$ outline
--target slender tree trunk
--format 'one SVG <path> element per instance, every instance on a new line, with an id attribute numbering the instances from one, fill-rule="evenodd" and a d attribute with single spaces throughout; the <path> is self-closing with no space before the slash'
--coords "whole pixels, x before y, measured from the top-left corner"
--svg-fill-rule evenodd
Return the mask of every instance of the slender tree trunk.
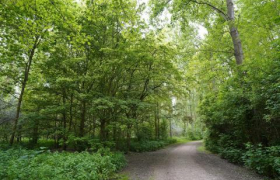
<path id="1" fill-rule="evenodd" d="M 186 136 L 186 121 L 184 119 L 183 124 L 183 135 Z"/>
<path id="2" fill-rule="evenodd" d="M 38 137 L 39 133 L 38 135 L 39 124 L 39 120 L 37 119 L 35 119 L 33 130 L 32 135 L 32 145 L 38 144 L 37 143 L 38 141 Z"/>
<path id="3" fill-rule="evenodd" d="M 23 97 L 27 83 L 32 62 L 35 52 L 36 49 L 39 44 L 39 37 L 37 36 L 36 38 L 33 46 L 29 53 L 28 61 L 25 68 L 24 77 L 22 84 L 22 85 L 19 98 L 18 101 L 16 113 L 16 115 L 13 126 L 12 133 L 10 140 L 10 145 L 13 145 L 15 136 L 17 130 L 18 122 L 21 110 L 22 100 L 23 102 Z"/>
<path id="4" fill-rule="evenodd" d="M 92 134 L 95 138 L 95 134 L 96 124 L 96 119 L 97 118 L 93 117 L 93 122 L 92 126 L 93 126 L 92 130 Z"/>
<path id="5" fill-rule="evenodd" d="M 240 66 L 243 62 L 244 57 L 243 52 L 242 46 L 238 30 L 237 31 L 237 27 L 235 23 L 234 6 L 233 0 L 226 0 L 227 6 L 227 14 L 222 10 L 218 8 L 206 1 L 204 1 L 190 0 L 190 1 L 201 5 L 205 5 L 211 8 L 222 16 L 229 24 L 229 29 L 232 40 L 234 47 L 234 55 L 236 60 L 236 64 Z"/>
<path id="6" fill-rule="evenodd" d="M 159 113 L 158 116 L 158 120 L 157 118 L 158 122 L 157 121 L 158 129 L 157 127 L 158 130 L 158 139 L 160 139 L 160 131 L 161 133 L 160 128 L 160 122 Z"/>
<path id="7" fill-rule="evenodd" d="M 115 123 L 113 126 L 113 141 L 116 142 L 117 140 L 117 128 Z"/>
<path id="8" fill-rule="evenodd" d="M 160 125 L 159 110 L 159 104 L 157 101 L 155 111 L 155 138 L 156 140 L 160 139 Z"/>
<path id="9" fill-rule="evenodd" d="M 131 150 L 130 149 L 131 139 L 131 130 L 133 126 L 133 124 L 129 123 L 127 125 L 126 143 L 127 147 L 127 151 Z M 128 118 L 132 117 L 132 118 L 136 120 L 137 118 L 137 106 L 134 105 L 132 108 L 132 113 L 130 117 L 129 113 L 127 116 Z"/>
<path id="10" fill-rule="evenodd" d="M 86 103 L 83 99 L 81 106 L 81 114 L 80 129 L 80 137 L 83 137 L 84 135 L 84 130 L 86 118 Z"/>
<path id="11" fill-rule="evenodd" d="M 70 108 L 69 112 L 70 110 L 69 114 L 70 114 L 69 126 L 68 130 L 69 128 L 69 133 L 71 131 L 73 120 L 73 113 L 72 115 L 73 107 L 73 93 L 71 94 L 70 103 Z"/>
<path id="12" fill-rule="evenodd" d="M 33 133 L 32 131 L 32 142 L 31 140 L 32 144 L 33 145 L 37 144 L 39 135 L 38 131 L 39 129 L 39 119 L 35 118 L 34 121 L 34 125 L 32 129 Z M 41 111 L 40 110 L 40 109 L 38 106 L 37 112 Z"/>
<path id="13" fill-rule="evenodd" d="M 105 131 L 106 123 L 105 119 L 101 119 L 100 122 L 100 140 L 102 141 L 106 141 L 106 132 Z"/>
<path id="14" fill-rule="evenodd" d="M 55 143 L 55 148 L 58 148 L 59 146 L 59 141 L 60 137 L 59 139 L 59 133 L 57 132 L 58 130 L 59 124 L 58 120 L 58 116 L 56 113 L 55 118 L 55 133 L 54 137 Z"/>
<path id="15" fill-rule="evenodd" d="M 127 125 L 127 131 L 126 138 L 127 152 L 130 150 L 131 136 L 131 131 L 132 125 L 128 124 L 130 125 Z"/>
<path id="16" fill-rule="evenodd" d="M 236 64 L 241 65 L 243 62 L 244 57 L 243 52 L 242 46 L 238 30 L 237 31 L 237 27 L 235 23 L 234 6 L 233 0 L 227 0 L 227 12 L 229 25 L 229 29 L 232 40 L 234 47 L 234 55 L 236 60 Z"/>
<path id="17" fill-rule="evenodd" d="M 157 138 L 159 141 L 160 137 L 160 119 L 159 115 L 161 114 L 159 114 L 160 110 L 159 108 L 159 104 L 157 101 Z"/>
<path id="18" fill-rule="evenodd" d="M 155 124 L 154 123 L 155 127 L 155 141 L 157 138 L 158 131 L 157 126 L 158 128 L 157 123 L 157 108 L 156 106 L 155 112 L 155 116 L 154 120 Z"/>
<path id="19" fill-rule="evenodd" d="M 67 131 L 66 133 L 67 129 L 66 130 L 67 126 L 67 120 L 66 113 L 66 109 L 64 109 L 63 114 L 63 150 L 66 150 L 66 145 L 67 137 L 66 138 Z M 66 93 L 64 88 L 63 93 L 63 104 L 65 108 L 66 102 Z"/>
<path id="20" fill-rule="evenodd" d="M 172 119 L 170 117 L 169 121 L 170 125 L 170 136 L 172 139 Z"/>

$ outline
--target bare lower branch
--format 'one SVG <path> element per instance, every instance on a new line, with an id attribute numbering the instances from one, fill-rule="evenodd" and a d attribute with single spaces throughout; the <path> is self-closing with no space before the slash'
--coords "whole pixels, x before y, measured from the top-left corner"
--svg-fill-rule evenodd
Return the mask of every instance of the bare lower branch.
<path id="1" fill-rule="evenodd" d="M 227 53 L 231 54 L 234 52 L 232 51 L 228 51 L 218 50 L 214 50 L 208 49 L 210 50 L 191 50 L 193 51 L 190 50 L 185 52 L 191 52 L 189 53 L 196 52 L 201 52 L 199 51 L 204 52 L 216 52 L 221 53 L 219 52 L 223 53 Z"/>
<path id="2" fill-rule="evenodd" d="M 228 18 L 227 14 L 220 9 L 211 4 L 207 2 L 201 2 L 194 0 L 190 0 L 190 2 L 192 2 L 203 5 L 206 5 L 210 7 L 220 14 L 227 22 L 229 18 Z"/>

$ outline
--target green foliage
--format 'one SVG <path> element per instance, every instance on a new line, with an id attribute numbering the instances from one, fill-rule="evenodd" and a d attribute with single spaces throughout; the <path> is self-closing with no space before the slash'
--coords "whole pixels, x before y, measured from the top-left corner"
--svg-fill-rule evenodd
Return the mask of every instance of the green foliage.
<path id="1" fill-rule="evenodd" d="M 259 174 L 268 175 L 266 176 L 277 177 L 279 180 L 280 174 L 280 146 L 276 146 L 264 147 L 260 144 L 256 146 L 254 146 L 250 144 L 246 144 L 246 151 L 242 157 L 243 160 L 246 166 L 257 171 Z"/>
<path id="2" fill-rule="evenodd" d="M 227 148 L 222 149 L 220 153 L 221 157 L 226 159 L 233 163 L 241 164 L 243 163 L 242 159 L 244 151 L 244 150 L 239 149 L 231 147 L 227 147 Z"/>
<path id="3" fill-rule="evenodd" d="M 168 141 L 171 141 L 173 143 L 183 144 L 188 142 L 191 141 L 187 138 L 183 136 L 181 137 L 176 137 L 168 138 Z"/>
<path id="4" fill-rule="evenodd" d="M 0 85 L 1 89 L 0 100 L 16 101 L 11 104 L 12 108 L 3 110 L 0 103 L 0 131 L 0 139 L 7 142 L 11 139 L 17 139 L 19 144 L 27 139 L 33 147 L 36 147 L 40 140 L 53 139 L 53 148 L 75 150 L 82 151 L 88 149 L 95 151 L 102 147 L 109 147 L 113 149 L 128 149 L 130 139 L 137 138 L 141 141 L 156 139 L 166 139 L 168 135 L 168 124 L 161 115 L 164 108 L 171 106 L 170 98 L 181 88 L 176 86 L 182 79 L 182 74 L 177 67 L 176 58 L 176 47 L 168 43 L 168 35 L 151 31 L 146 32 L 147 24 L 140 19 L 142 7 L 138 7 L 136 0 L 111 0 L 107 1 L 103 0 L 76 2 L 72 0 L 58 1 L 39 0 L 35 1 L 29 0 L 25 1 L 19 0 L 13 3 L 7 0 L 1 2 L 0 11 L 4 18 L 0 17 L 1 24 L 0 29 L 1 40 L 0 47 L 1 62 L 0 73 Z M 13 114 L 12 110 L 20 114 L 20 118 L 9 117 L 2 126 L 2 114 Z M 19 94 L 23 95 L 20 101 L 14 99 Z M 158 123 L 153 123 L 156 117 Z M 158 104 L 157 109 L 154 104 Z M 124 147 L 120 147 L 122 142 Z"/>
<path id="5" fill-rule="evenodd" d="M 168 140 L 168 123 L 166 119 L 163 119 L 162 123 L 160 125 L 159 129 L 159 133 L 160 139 L 166 140 L 167 138 Z"/>
<path id="6" fill-rule="evenodd" d="M 202 140 L 203 138 L 202 130 L 200 129 L 196 129 L 188 128 L 187 131 L 186 135 L 185 135 L 187 139 L 192 140 Z"/>
<path id="7" fill-rule="evenodd" d="M 153 137 L 153 131 L 149 125 L 150 124 L 142 124 L 141 128 L 140 126 L 139 129 L 139 130 L 137 134 L 136 134 L 138 141 L 146 141 L 152 138 L 150 137 Z"/>
<path id="8" fill-rule="evenodd" d="M 263 174 L 279 175 L 279 161 L 277 151 L 280 141 L 280 104 L 279 7 L 278 1 L 248 0 L 235 0 L 236 13 L 235 22 L 230 22 L 220 14 L 227 14 L 227 4 L 217 0 L 211 0 L 212 6 L 194 1 L 172 0 L 151 0 L 149 4 L 153 19 L 153 24 L 147 24 L 141 17 L 145 5 L 139 5 L 136 0 L 86 0 L 77 2 L 73 0 L 2 0 L 0 4 L 0 91 L 0 140 L 7 144 L 10 139 L 29 148 L 35 148 L 42 145 L 60 150 L 89 151 L 98 153 L 52 153 L 40 151 L 10 150 L 1 152 L 1 178 L 12 179 L 50 179 L 54 176 L 58 179 L 111 179 L 115 171 L 124 165 L 123 155 L 110 153 L 106 148 L 127 151 L 131 150 L 139 152 L 156 150 L 174 142 L 167 136 L 183 135 L 189 139 L 196 140 L 205 136 L 205 144 L 206 148 L 235 163 L 243 163 Z M 245 58 L 242 67 L 234 64 L 233 39 L 241 40 Z M 172 12 L 172 26 L 164 27 L 161 17 L 162 12 Z M 229 27 L 235 25 L 241 37 L 230 39 Z M 197 27 L 205 27 L 209 33 L 202 38 Z M 248 142 L 253 145 L 245 147 Z M 58 165 L 54 171 L 53 165 Z"/>
<path id="9" fill-rule="evenodd" d="M 280 93 L 279 84 L 279 57 L 276 56 L 273 62 L 269 62 L 263 67 L 261 72 L 256 72 L 253 67 L 245 66 L 237 71 L 235 75 L 231 77 L 220 87 L 218 92 L 214 93 L 210 93 L 205 98 L 200 108 L 201 113 L 208 129 L 206 137 L 206 145 L 207 149 L 220 154 L 225 158 L 232 162 L 239 163 L 245 163 L 245 165 L 255 170 L 259 173 L 277 178 L 279 178 L 279 168 L 278 164 L 279 158 L 279 135 L 280 125 L 278 121 L 280 117 L 279 114 L 279 96 L 276 95 Z M 254 144 L 245 146 L 247 142 Z"/>
<path id="10" fill-rule="evenodd" d="M 255 1 L 253 5 L 250 1 L 245 0 L 237 2 L 242 11 L 239 12 L 244 19 L 240 21 L 240 26 L 239 31 L 242 35 L 242 42 L 245 46 L 246 62 L 241 66 L 236 67 L 229 63 L 223 62 L 224 69 L 217 70 L 220 64 L 214 66 L 215 71 L 209 72 L 208 76 L 201 76 L 202 87 L 207 87 L 208 91 L 203 96 L 200 107 L 200 114 L 207 128 L 205 136 L 205 145 L 208 150 L 219 154 L 231 162 L 243 164 L 257 171 L 258 173 L 279 179 L 279 150 L 280 138 L 279 133 L 280 129 L 279 118 L 280 120 L 279 107 L 279 75 L 280 69 L 279 42 L 279 38 L 273 35 L 273 39 L 267 38 L 272 34 L 279 34 L 279 24 L 274 23 L 278 16 L 274 8 L 277 6 L 274 2 L 269 2 Z M 196 60 L 192 62 L 198 65 L 215 64 L 215 62 L 200 62 Z M 209 44 L 216 42 L 217 38 L 215 39 L 210 38 L 206 40 Z M 215 60 L 222 60 L 221 53 L 219 57 L 215 57 Z M 202 54 L 201 58 L 213 59 Z M 254 15 L 258 13 L 258 18 Z M 201 68 L 197 71 L 200 72 Z"/>
<path id="11" fill-rule="evenodd" d="M 91 154 L 87 152 L 77 153 L 70 153 L 66 152 L 60 153 L 56 152 L 52 153 L 48 151 L 42 150 L 35 151 L 20 149 L 11 149 L 0 152 L 0 178 L 3 179 L 67 179 L 90 179 L 103 180 L 112 178 L 115 176 L 115 172 L 120 169 L 126 164 L 125 159 L 123 154 L 119 153 L 112 153 L 107 151 L 102 153 L 98 152 L 98 153 Z"/>
<path id="12" fill-rule="evenodd" d="M 205 141 L 204 143 L 196 149 L 200 152 L 202 152 L 208 154 L 212 153 L 211 152 L 207 150 L 205 146 Z"/>
<path id="13" fill-rule="evenodd" d="M 88 137 L 77 137 L 73 135 L 69 135 L 67 140 L 66 143 L 70 149 L 71 148 L 72 148 L 76 150 L 81 151 L 91 148 L 93 148 L 92 145 L 98 146 L 98 142 L 93 142 L 95 141 Z"/>
<path id="14" fill-rule="evenodd" d="M 145 141 L 137 141 L 131 142 L 131 148 L 130 150 L 134 152 L 139 152 L 154 151 L 162 148 L 170 144 L 176 143 L 178 141 L 175 139 L 167 139 L 169 140 L 152 141 L 153 140 Z"/>

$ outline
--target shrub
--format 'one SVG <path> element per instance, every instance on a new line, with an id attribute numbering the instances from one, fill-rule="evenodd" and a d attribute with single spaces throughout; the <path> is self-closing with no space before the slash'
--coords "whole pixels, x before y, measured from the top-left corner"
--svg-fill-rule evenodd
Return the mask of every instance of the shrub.
<path id="1" fill-rule="evenodd" d="M 79 151 L 83 151 L 90 148 L 91 146 L 90 142 L 90 138 L 88 137 L 78 137 L 71 134 L 70 136 L 69 134 L 68 141 L 67 139 L 66 143 L 70 148 L 74 148 L 74 149 Z"/>
<path id="2" fill-rule="evenodd" d="M 165 142 L 163 141 L 140 141 L 138 142 L 132 142 L 131 145 L 130 150 L 135 152 L 139 152 L 152 151 L 162 148 L 165 144 Z"/>
<path id="3" fill-rule="evenodd" d="M 175 143 L 177 142 L 176 139 L 166 139 L 168 140 L 152 141 L 135 141 L 131 142 L 131 145 L 130 150 L 134 152 L 138 152 L 153 151 L 163 148 L 163 147 L 173 143 Z"/>
<path id="4" fill-rule="evenodd" d="M 273 177 L 280 179 L 280 146 L 263 147 L 260 143 L 258 146 L 254 146 L 250 144 L 246 145 L 247 150 L 242 157 L 244 162 L 246 166 L 257 171 L 260 175 L 261 174 Z"/>
<path id="5" fill-rule="evenodd" d="M 153 132 L 148 123 L 143 123 L 139 128 L 139 130 L 136 135 L 138 140 L 141 141 L 146 141 L 150 139 L 152 136 L 153 138 Z"/>
<path id="6" fill-rule="evenodd" d="M 190 128 L 189 130 L 188 130 L 186 135 L 188 139 L 193 140 L 199 140 L 203 139 L 202 132 L 199 130 L 192 131 Z"/>
<path id="7" fill-rule="evenodd" d="M 174 138 L 169 138 L 165 141 L 167 141 L 167 144 L 172 144 L 177 143 L 178 140 Z"/>
<path id="8" fill-rule="evenodd" d="M 97 180 L 103 180 L 112 178 L 117 170 L 124 166 L 125 162 L 123 154 L 117 153 L 118 154 L 111 153 L 103 154 L 99 153 L 91 154 L 87 152 L 77 153 L 70 153 L 66 152 L 60 153 L 57 152 L 53 153 L 43 150 L 35 151 L 19 149 L 12 149 L 0 152 L 0 179 L 19 179 L 23 180 L 32 179 L 60 179 L 67 180 L 73 179 L 82 180 L 86 179 Z"/>
<path id="9" fill-rule="evenodd" d="M 222 150 L 221 151 L 220 153 L 221 157 L 226 159 L 233 163 L 236 163 L 241 164 L 243 162 L 242 159 L 242 158 L 244 151 L 241 150 L 236 148 L 231 147 L 227 147 L 229 148 L 226 148 Z"/>

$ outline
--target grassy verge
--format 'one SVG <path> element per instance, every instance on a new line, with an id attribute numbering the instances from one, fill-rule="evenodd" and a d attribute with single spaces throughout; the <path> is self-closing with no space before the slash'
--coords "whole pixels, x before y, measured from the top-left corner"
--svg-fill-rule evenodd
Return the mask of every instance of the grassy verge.
<path id="1" fill-rule="evenodd" d="M 203 143 L 203 144 L 197 148 L 198 151 L 203 153 L 210 154 L 212 153 L 206 149 L 204 142 Z"/>
<path id="2" fill-rule="evenodd" d="M 182 144 L 192 141 L 184 137 L 174 137 L 166 140 L 156 140 L 158 141 L 153 140 L 139 141 L 135 141 L 131 143 L 131 148 L 129 149 L 133 152 L 142 152 L 155 151 L 165 147 L 172 144 Z"/>
<path id="3" fill-rule="evenodd" d="M 191 140 L 185 137 L 175 137 L 171 138 L 176 140 L 176 144 L 183 144 L 191 141 Z"/>

